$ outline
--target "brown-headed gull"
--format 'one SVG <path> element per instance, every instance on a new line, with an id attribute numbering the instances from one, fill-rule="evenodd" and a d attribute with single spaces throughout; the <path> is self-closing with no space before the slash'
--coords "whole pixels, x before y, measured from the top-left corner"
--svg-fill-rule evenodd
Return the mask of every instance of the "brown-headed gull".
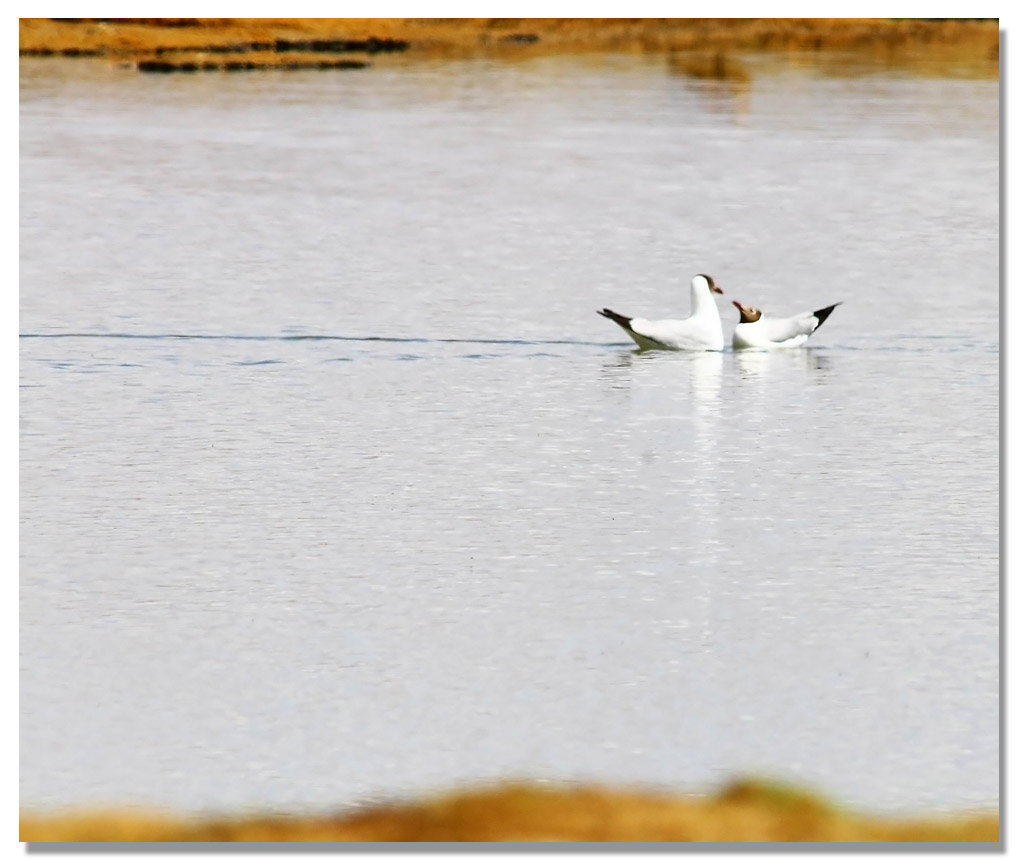
<path id="1" fill-rule="evenodd" d="M 722 351 L 724 344 L 722 325 L 713 293 L 723 294 L 723 290 L 717 286 L 711 276 L 699 273 L 691 281 L 692 314 L 688 318 L 677 320 L 650 320 L 638 317 L 628 317 L 606 308 L 596 312 L 601 315 L 616 322 L 636 343 L 641 349 L 660 349 L 694 351 Z"/>
<path id="2" fill-rule="evenodd" d="M 811 334 L 817 330 L 841 302 L 815 311 L 809 311 L 785 318 L 772 318 L 763 313 L 760 309 L 733 301 L 734 306 L 739 310 L 740 320 L 734 331 L 732 341 L 733 349 L 766 349 L 799 347 L 805 344 Z"/>

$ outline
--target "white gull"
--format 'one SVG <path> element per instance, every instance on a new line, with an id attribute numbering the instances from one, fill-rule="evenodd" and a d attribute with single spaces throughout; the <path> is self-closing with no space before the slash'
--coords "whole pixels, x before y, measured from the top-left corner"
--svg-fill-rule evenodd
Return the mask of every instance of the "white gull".
<path id="1" fill-rule="evenodd" d="M 768 349 L 800 347 L 805 344 L 811 334 L 817 330 L 841 302 L 836 303 L 816 311 L 809 311 L 785 318 L 772 318 L 763 313 L 760 309 L 733 301 L 734 306 L 739 310 L 740 320 L 733 333 L 732 345 L 735 350 L 744 349 Z"/>
<path id="2" fill-rule="evenodd" d="M 724 344 L 722 325 L 713 293 L 723 294 L 723 290 L 717 286 L 711 276 L 699 273 L 692 279 L 691 288 L 692 314 L 684 319 L 649 320 L 639 317 L 628 317 L 606 308 L 596 312 L 614 321 L 632 338 L 641 349 L 660 349 L 694 351 L 722 351 Z"/>

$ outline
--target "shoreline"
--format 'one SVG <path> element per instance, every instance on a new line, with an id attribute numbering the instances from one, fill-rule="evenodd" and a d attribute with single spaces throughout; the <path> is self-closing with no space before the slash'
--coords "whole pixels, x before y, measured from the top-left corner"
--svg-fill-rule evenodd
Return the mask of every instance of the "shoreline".
<path id="1" fill-rule="evenodd" d="M 24 18 L 19 19 L 19 56 L 104 58 L 141 71 L 236 71 L 269 68 L 363 68 L 397 58 L 489 58 L 514 59 L 563 54 L 610 53 L 701 54 L 719 58 L 730 52 L 859 53 L 879 63 L 939 74 L 999 77 L 999 21 L 995 19 L 808 19 L 786 18 L 748 19 L 150 19 L 58 19 Z"/>

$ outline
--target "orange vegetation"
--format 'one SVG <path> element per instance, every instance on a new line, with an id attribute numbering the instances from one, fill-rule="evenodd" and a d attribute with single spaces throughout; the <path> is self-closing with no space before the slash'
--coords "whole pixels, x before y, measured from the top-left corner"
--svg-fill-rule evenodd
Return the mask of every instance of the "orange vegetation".
<path id="1" fill-rule="evenodd" d="M 22 814 L 19 838 L 26 842 L 103 842 L 126 841 L 193 842 L 425 842 L 448 841 L 483 842 L 804 842 L 1000 842 L 999 817 L 994 813 L 925 820 L 900 820 L 871 817 L 840 810 L 803 791 L 758 781 L 741 781 L 708 798 L 684 798 L 655 793 L 587 787 L 551 788 L 517 785 L 459 793 L 425 802 L 385 806 L 345 815 L 313 817 L 275 815 L 193 820 L 154 815 L 113 813 L 48 816 Z"/>
<path id="2" fill-rule="evenodd" d="M 153 57 L 160 51 L 246 50 L 280 40 L 296 42 L 318 40 L 392 40 L 406 44 L 410 56 L 529 55 L 556 52 L 612 51 L 835 50 L 865 50 L 885 56 L 922 50 L 951 57 L 986 62 L 996 68 L 999 52 L 999 27 L 997 19 L 807 19 L 785 18 L 733 19 L 333 19 L 60 19 L 22 18 L 19 25 L 19 44 L 22 54 L 100 55 L 138 60 Z"/>

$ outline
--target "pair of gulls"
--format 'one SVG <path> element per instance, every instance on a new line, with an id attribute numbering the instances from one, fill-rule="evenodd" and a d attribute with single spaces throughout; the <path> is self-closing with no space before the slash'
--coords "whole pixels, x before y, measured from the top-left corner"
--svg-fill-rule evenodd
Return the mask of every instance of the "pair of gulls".
<path id="1" fill-rule="evenodd" d="M 688 318 L 679 320 L 650 320 L 638 317 L 628 317 L 606 308 L 596 312 L 614 321 L 632 338 L 641 349 L 661 349 L 695 351 L 720 351 L 725 347 L 721 321 L 713 293 L 723 294 L 710 275 L 698 274 L 691 281 L 692 313 Z M 785 318 L 769 317 L 757 308 L 733 301 L 741 316 L 733 334 L 732 345 L 734 349 L 767 349 L 801 347 L 841 302 L 815 311 L 809 311 Z"/>

